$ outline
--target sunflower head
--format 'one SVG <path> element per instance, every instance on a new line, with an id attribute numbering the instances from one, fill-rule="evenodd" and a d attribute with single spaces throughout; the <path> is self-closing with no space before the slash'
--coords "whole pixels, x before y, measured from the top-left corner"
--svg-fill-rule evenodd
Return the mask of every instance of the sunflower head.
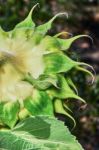
<path id="1" fill-rule="evenodd" d="M 60 33 L 54 36 L 47 35 L 47 31 L 51 29 L 52 23 L 55 19 L 57 17 L 61 15 L 66 15 L 66 13 L 59 13 L 46 23 L 42 25 L 36 27 L 32 19 L 32 13 L 35 7 L 34 6 L 25 20 L 15 26 L 15 27 L 12 31 L 6 32 L 0 27 L 0 122 L 2 126 L 6 125 L 12 128 L 16 123 L 19 120 L 30 115 L 54 115 L 54 112 L 60 113 L 65 115 L 69 117 L 74 121 L 74 119 L 67 112 L 69 109 L 67 105 L 67 100 L 72 98 L 81 100 L 82 102 L 86 102 L 77 95 L 77 90 L 71 79 L 68 74 L 73 69 L 85 71 L 93 77 L 92 73 L 85 69 L 81 67 L 82 65 L 86 67 L 87 66 L 92 67 L 82 62 L 77 62 L 68 57 L 67 52 L 73 41 L 77 39 L 87 35 L 78 35 L 74 37 L 70 37 L 69 39 L 63 39 L 59 38 Z"/>

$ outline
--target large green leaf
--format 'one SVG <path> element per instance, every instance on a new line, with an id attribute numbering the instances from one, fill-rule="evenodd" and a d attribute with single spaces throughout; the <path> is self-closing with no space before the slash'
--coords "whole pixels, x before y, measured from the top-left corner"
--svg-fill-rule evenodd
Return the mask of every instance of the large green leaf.
<path id="1" fill-rule="evenodd" d="M 17 101 L 15 102 L 9 102 L 5 103 L 1 102 L 0 105 L 0 121 L 11 128 L 15 125 L 18 119 L 18 115 L 20 108 L 19 102 Z"/>
<path id="2" fill-rule="evenodd" d="M 14 129 L 10 130 L 1 130 L 0 133 L 0 148 L 3 150 L 83 150 L 83 149 L 79 143 L 78 143 L 73 135 L 71 135 L 67 127 L 65 127 L 63 123 L 54 118 L 52 118 L 45 116 L 39 116 L 35 117 L 31 117 L 24 120 L 17 125 Z"/>
<path id="3" fill-rule="evenodd" d="M 33 96 L 29 97 L 28 98 L 24 100 L 24 105 L 27 110 L 33 115 L 44 115 L 48 114 L 49 115 L 53 115 L 53 107 L 52 102 L 50 98 L 46 92 L 44 91 L 42 91 L 34 89 L 33 92 Z"/>

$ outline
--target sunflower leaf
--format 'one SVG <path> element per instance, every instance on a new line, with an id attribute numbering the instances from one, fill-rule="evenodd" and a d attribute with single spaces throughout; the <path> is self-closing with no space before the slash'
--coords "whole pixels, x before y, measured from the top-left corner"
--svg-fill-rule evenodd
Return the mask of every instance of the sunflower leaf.
<path id="1" fill-rule="evenodd" d="M 49 149 L 58 150 L 56 149 L 63 150 L 83 150 L 82 146 L 80 145 L 73 135 L 71 135 L 71 134 L 67 127 L 60 121 L 54 118 L 46 116 L 38 116 L 34 117 L 31 117 L 27 118 L 19 123 L 14 129 L 10 130 L 1 130 L 0 133 L 0 149 L 7 150 L 37 150 L 35 149 L 42 150 L 51 150 Z"/>

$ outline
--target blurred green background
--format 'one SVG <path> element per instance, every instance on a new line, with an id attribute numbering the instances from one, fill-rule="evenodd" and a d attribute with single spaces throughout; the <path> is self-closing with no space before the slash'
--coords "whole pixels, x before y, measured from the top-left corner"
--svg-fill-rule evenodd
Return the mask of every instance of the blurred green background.
<path id="1" fill-rule="evenodd" d="M 71 47 L 68 53 L 75 59 L 79 59 L 81 61 L 88 63 L 93 66 L 96 72 L 95 83 L 92 85 L 89 84 L 90 78 L 84 74 L 79 72 L 75 72 L 71 75 L 76 85 L 79 90 L 79 95 L 84 99 L 87 101 L 87 105 L 82 105 L 78 103 L 73 102 L 73 105 L 70 107 L 73 107 L 73 114 L 75 118 L 77 121 L 77 128 L 72 131 L 77 137 L 85 149 L 86 150 L 99 150 L 99 0 L 0 0 L 0 24 L 6 31 L 10 30 L 19 22 L 25 18 L 32 7 L 34 5 L 39 2 L 40 6 L 41 7 L 37 7 L 34 12 L 33 19 L 36 23 L 37 25 L 45 22 L 49 20 L 51 17 L 60 12 L 67 12 L 69 16 L 68 20 L 64 17 L 63 17 L 56 19 L 53 25 L 53 27 L 50 32 L 48 33 L 52 35 L 58 32 L 65 31 L 66 31 L 73 34 L 73 35 L 82 34 L 87 34 L 91 36 L 94 41 L 93 45 L 92 43 L 89 39 L 85 38 L 81 40 L 76 41 Z M 64 35 L 63 38 L 65 38 Z"/>

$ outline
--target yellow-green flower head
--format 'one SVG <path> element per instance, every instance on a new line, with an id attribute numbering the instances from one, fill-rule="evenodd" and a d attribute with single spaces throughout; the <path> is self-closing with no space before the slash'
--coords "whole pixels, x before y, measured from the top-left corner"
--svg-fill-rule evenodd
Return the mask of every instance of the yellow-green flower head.
<path id="1" fill-rule="evenodd" d="M 32 77 L 36 79 L 37 77 L 38 79 L 39 75 L 43 74 L 44 70 L 43 54 L 44 52 L 42 47 L 39 46 L 41 45 L 34 45 L 32 41 L 33 31 L 34 30 L 30 27 L 26 29 L 25 30 L 24 22 L 23 24 L 23 28 L 21 27 L 16 27 L 13 31 L 7 32 L 3 31 L 1 27 L 0 30 L 0 100 L 16 100 L 21 98 L 23 99 L 30 95 L 31 93 L 32 87 L 28 82 L 22 81 L 27 74 L 30 73 Z M 28 34 L 27 32 L 29 32 L 31 35 L 28 37 L 27 38 Z"/>
<path id="2" fill-rule="evenodd" d="M 64 73 L 68 73 L 73 68 L 84 71 L 88 73 L 93 77 L 93 76 L 90 72 L 80 66 L 83 65 L 88 66 L 87 64 L 75 61 L 69 58 L 66 54 L 66 52 L 69 48 L 73 41 L 80 37 L 87 36 L 85 35 L 80 35 L 66 39 L 60 39 L 58 36 L 63 33 L 52 36 L 46 35 L 47 31 L 51 28 L 52 23 L 57 16 L 64 15 L 68 15 L 65 13 L 60 13 L 53 17 L 51 20 L 44 24 L 36 27 L 34 22 L 32 20 L 32 12 L 35 7 L 35 5 L 25 20 L 15 26 L 15 27 L 12 31 L 6 32 L 0 27 L 0 97 L 1 121 L 11 127 L 14 126 L 20 115 L 20 108 L 18 107 L 24 108 L 28 110 L 29 114 L 35 115 L 40 114 L 47 114 L 52 115 L 54 111 L 53 109 L 53 105 L 56 112 L 65 114 L 73 119 L 64 109 L 69 109 L 64 102 L 67 98 L 79 99 L 84 102 L 84 100 L 79 97 L 75 92 L 76 88 L 73 83 L 71 79 Z M 10 115 L 10 120 L 4 119 L 7 117 L 3 114 Z M 14 111 L 14 107 L 15 109 L 17 111 Z M 13 115 L 11 115 L 11 110 Z M 51 101 L 54 100 L 54 103 Z"/>

